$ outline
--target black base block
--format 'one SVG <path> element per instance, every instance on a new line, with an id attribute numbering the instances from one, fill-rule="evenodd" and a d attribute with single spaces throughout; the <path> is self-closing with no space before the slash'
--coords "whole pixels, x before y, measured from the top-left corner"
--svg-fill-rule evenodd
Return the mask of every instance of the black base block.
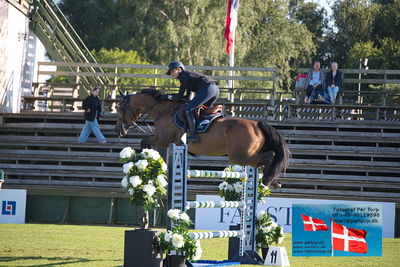
<path id="1" fill-rule="evenodd" d="M 125 231 L 124 261 L 124 267 L 162 267 L 163 264 L 162 259 L 162 253 L 154 248 L 154 238 L 157 234 L 157 231 L 150 230 L 146 229 L 137 229 L 135 230 L 131 230 Z"/>

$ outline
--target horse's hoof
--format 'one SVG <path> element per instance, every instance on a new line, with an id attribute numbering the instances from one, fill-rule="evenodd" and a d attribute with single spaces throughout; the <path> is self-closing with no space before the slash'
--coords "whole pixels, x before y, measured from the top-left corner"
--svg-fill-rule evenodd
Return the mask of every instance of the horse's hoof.
<path id="1" fill-rule="evenodd" d="M 277 189 L 281 188 L 282 186 L 280 182 L 278 181 L 274 181 L 271 186 L 272 188 Z"/>

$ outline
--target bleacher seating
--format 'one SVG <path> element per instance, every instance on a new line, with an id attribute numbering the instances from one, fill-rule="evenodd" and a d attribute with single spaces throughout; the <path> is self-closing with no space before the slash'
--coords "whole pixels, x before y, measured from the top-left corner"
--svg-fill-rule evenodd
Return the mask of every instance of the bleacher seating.
<path id="1" fill-rule="evenodd" d="M 286 174 L 281 176 L 282 188 L 273 190 L 273 196 L 287 197 L 328 198 L 400 202 L 400 124 L 386 121 L 342 121 L 290 119 L 292 120 L 270 122 L 286 137 L 293 156 Z M 86 144 L 77 144 L 77 138 L 83 125 L 81 113 L 62 113 L 24 112 L 19 114 L 0 113 L 0 168 L 6 173 L 3 188 L 26 188 L 31 191 L 52 192 L 61 194 L 66 191 L 91 194 L 112 195 L 124 195 L 119 183 L 124 174 L 117 155 L 123 147 L 129 146 L 139 150 L 139 142 L 143 133 L 133 132 L 126 138 L 118 138 L 114 132 L 115 114 L 109 114 L 101 120 L 101 128 L 109 143 L 100 145 L 93 136 Z M 189 179 L 189 189 L 191 194 L 206 193 L 216 193 L 221 179 Z M 221 169 L 228 165 L 226 157 L 189 157 L 189 165 L 200 170 L 203 167 Z"/>

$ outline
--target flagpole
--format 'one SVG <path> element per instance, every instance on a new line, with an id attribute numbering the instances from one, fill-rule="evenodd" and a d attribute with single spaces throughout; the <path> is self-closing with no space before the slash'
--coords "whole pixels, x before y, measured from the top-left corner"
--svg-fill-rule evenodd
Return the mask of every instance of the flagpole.
<path id="1" fill-rule="evenodd" d="M 230 52 L 229 57 L 230 55 L 229 62 L 229 67 L 234 67 L 235 62 L 234 61 L 235 52 L 234 54 L 235 46 L 235 35 L 233 35 L 232 42 L 230 49 Z M 233 80 L 229 80 L 228 82 L 228 86 L 231 90 L 234 86 L 234 82 Z M 234 97 L 233 91 L 230 91 L 230 102 L 234 102 Z M 230 70 L 229 72 L 229 76 L 232 77 L 233 77 L 234 73 L 233 70 Z"/>
<path id="2" fill-rule="evenodd" d="M 331 257 L 334 257 L 334 253 L 333 250 L 334 252 L 333 247 L 333 219 L 331 219 Z"/>

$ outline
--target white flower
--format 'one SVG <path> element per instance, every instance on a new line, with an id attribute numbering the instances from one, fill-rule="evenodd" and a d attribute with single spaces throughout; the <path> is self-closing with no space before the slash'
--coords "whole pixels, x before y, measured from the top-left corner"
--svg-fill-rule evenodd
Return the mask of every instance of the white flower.
<path id="1" fill-rule="evenodd" d="M 271 222 L 270 226 L 274 228 L 279 226 L 278 225 L 276 222 L 272 221 Z"/>
<path id="2" fill-rule="evenodd" d="M 175 220 L 179 219 L 180 214 L 180 210 L 176 209 L 170 209 L 169 211 L 168 209 L 167 216 L 171 219 Z"/>
<path id="3" fill-rule="evenodd" d="M 119 152 L 120 158 L 130 158 L 132 155 L 133 154 L 135 153 L 133 149 L 130 147 L 124 147 L 126 148 L 122 149 L 120 153 Z"/>
<path id="4" fill-rule="evenodd" d="M 147 184 L 145 185 L 144 185 L 142 190 L 147 193 L 150 197 L 155 193 L 156 189 L 153 185 Z"/>
<path id="5" fill-rule="evenodd" d="M 262 228 L 262 231 L 265 233 L 267 233 L 271 231 L 273 227 L 269 226 L 267 227 Z"/>
<path id="6" fill-rule="evenodd" d="M 123 188 L 127 188 L 128 186 L 128 180 L 126 175 L 121 181 L 121 185 Z"/>
<path id="7" fill-rule="evenodd" d="M 225 182 L 220 183 L 218 187 L 219 187 L 219 190 L 225 190 L 228 184 L 228 183 L 224 181 Z"/>
<path id="8" fill-rule="evenodd" d="M 258 220 L 262 220 L 260 219 L 265 215 L 265 211 L 260 211 L 260 212 L 257 217 Z"/>
<path id="9" fill-rule="evenodd" d="M 143 149 L 141 153 L 143 156 L 151 158 L 154 160 L 158 160 L 161 156 L 160 156 L 159 152 L 155 151 L 157 150 L 151 149 Z"/>
<path id="10" fill-rule="evenodd" d="M 239 165 L 233 165 L 232 168 L 233 171 L 236 172 L 242 172 L 244 167 Z"/>
<path id="11" fill-rule="evenodd" d="M 125 174 L 129 173 L 130 169 L 132 168 L 134 164 L 131 162 L 127 162 L 129 163 L 125 163 L 123 166 L 123 171 Z"/>
<path id="12" fill-rule="evenodd" d="M 162 167 L 163 172 L 164 171 L 167 171 L 167 164 L 164 162 L 163 161 L 161 168 Z"/>
<path id="13" fill-rule="evenodd" d="M 164 240 L 167 242 L 170 242 L 172 235 L 170 231 L 167 231 L 164 236 Z"/>
<path id="14" fill-rule="evenodd" d="M 142 179 L 138 176 L 131 176 L 129 180 L 133 187 L 137 187 L 138 185 L 142 184 Z"/>
<path id="15" fill-rule="evenodd" d="M 241 182 L 237 182 L 234 184 L 234 188 L 237 193 L 238 193 L 242 192 L 243 188 L 243 186 Z"/>
<path id="16" fill-rule="evenodd" d="M 142 171 L 145 170 L 148 165 L 148 164 L 147 160 L 140 160 L 136 162 L 135 165 L 138 169 Z"/>
<path id="17" fill-rule="evenodd" d="M 162 187 L 166 187 L 168 184 L 168 183 L 165 178 L 164 175 L 158 175 L 157 178 L 157 180 Z"/>
<path id="18" fill-rule="evenodd" d="M 180 219 L 184 221 L 190 221 L 190 217 L 185 213 L 183 213 L 179 216 L 179 220 Z"/>
<path id="19" fill-rule="evenodd" d="M 130 194 L 132 196 L 134 194 L 134 190 L 135 189 L 132 188 L 128 189 L 129 196 Z"/>
<path id="20" fill-rule="evenodd" d="M 180 248 L 184 246 L 184 240 L 183 236 L 176 233 L 174 233 L 173 235 L 172 233 L 171 241 L 172 245 L 176 248 Z"/>
<path id="21" fill-rule="evenodd" d="M 197 240 L 196 243 L 196 252 L 193 258 L 193 260 L 200 260 L 202 253 L 202 249 L 200 244 L 200 240 Z"/>
<path id="22" fill-rule="evenodd" d="M 234 191 L 234 189 L 233 185 L 229 184 L 228 184 L 226 189 L 229 191 Z"/>

